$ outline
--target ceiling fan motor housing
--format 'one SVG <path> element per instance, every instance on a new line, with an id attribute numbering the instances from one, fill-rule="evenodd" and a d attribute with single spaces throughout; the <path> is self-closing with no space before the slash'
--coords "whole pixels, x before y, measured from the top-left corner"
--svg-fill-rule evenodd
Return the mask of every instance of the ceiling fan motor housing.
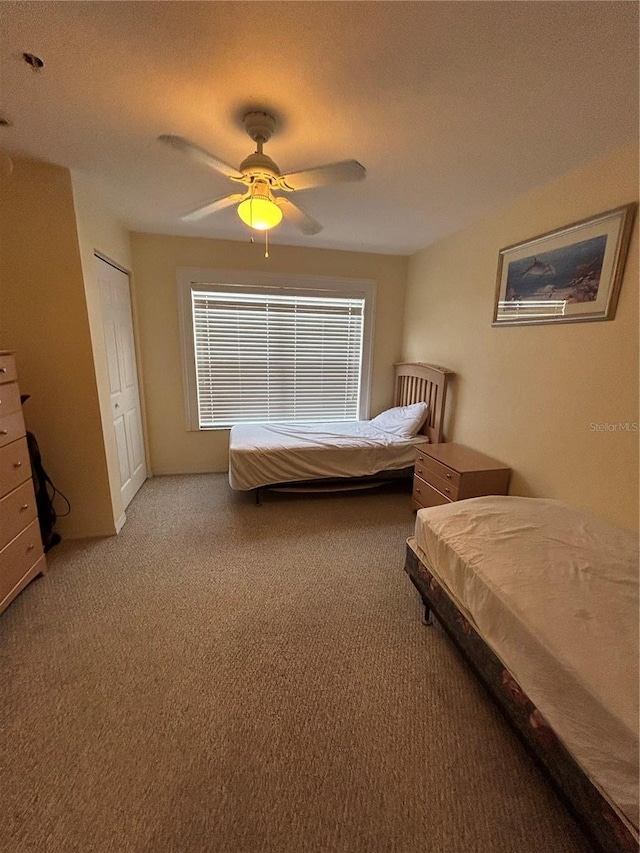
<path id="1" fill-rule="evenodd" d="M 277 178 L 281 174 L 278 166 L 270 157 L 263 153 L 259 152 L 255 152 L 247 157 L 240 165 L 240 170 L 245 176 L 254 177 Z"/>

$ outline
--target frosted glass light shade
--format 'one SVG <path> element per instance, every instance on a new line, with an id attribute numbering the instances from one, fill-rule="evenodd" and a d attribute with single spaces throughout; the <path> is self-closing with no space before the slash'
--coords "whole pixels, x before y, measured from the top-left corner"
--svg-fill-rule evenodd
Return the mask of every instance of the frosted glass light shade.
<path id="1" fill-rule="evenodd" d="M 267 198 L 257 197 L 254 196 L 241 202 L 237 210 L 239 216 L 242 221 L 251 228 L 256 230 L 263 231 L 269 230 L 279 224 L 282 218 L 282 211 L 274 202 Z"/>

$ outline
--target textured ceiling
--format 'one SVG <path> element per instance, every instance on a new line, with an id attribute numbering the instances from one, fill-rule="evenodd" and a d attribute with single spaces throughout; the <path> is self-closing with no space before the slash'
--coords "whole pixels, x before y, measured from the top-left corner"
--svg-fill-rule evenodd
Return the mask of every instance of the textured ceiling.
<path id="1" fill-rule="evenodd" d="M 279 119 L 279 128 L 265 150 L 285 172 L 353 157 L 368 168 L 367 181 L 301 191 L 292 198 L 325 226 L 323 232 L 308 238 L 285 223 L 271 233 L 274 243 L 405 254 L 414 251 L 504 205 L 522 193 L 638 137 L 638 4 L 630 2 L 0 2 L 0 111 L 14 126 L 0 129 L 0 147 L 10 154 L 39 158 L 82 172 L 124 223 L 134 230 L 245 240 L 248 233 L 232 208 L 187 226 L 178 215 L 237 188 L 229 180 L 163 146 L 155 140 L 162 133 L 182 134 L 235 166 L 254 149 L 239 120 L 248 107 L 269 108 Z M 24 50 L 42 57 L 45 68 L 36 74 L 21 60 Z"/>

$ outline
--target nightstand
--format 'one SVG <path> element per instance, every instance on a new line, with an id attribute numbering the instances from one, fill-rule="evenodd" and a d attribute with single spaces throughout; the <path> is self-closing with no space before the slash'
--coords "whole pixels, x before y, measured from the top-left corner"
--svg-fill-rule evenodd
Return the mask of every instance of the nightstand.
<path id="1" fill-rule="evenodd" d="M 492 458 L 455 443 L 419 444 L 416 449 L 412 498 L 414 509 L 440 505 L 468 498 L 489 495 L 507 495 L 511 469 Z"/>

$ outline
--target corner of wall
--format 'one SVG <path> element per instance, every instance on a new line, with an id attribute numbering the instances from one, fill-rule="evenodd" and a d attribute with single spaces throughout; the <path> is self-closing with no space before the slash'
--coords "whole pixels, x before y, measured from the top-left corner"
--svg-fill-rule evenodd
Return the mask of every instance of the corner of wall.
<path id="1" fill-rule="evenodd" d="M 107 529 L 112 525 L 96 385 L 70 175 L 67 169 L 38 161 L 16 158 L 11 178 L 5 182 L 3 204 L 0 209 L 0 230 L 2 234 L 2 298 L 1 324 L 2 346 L 16 351 L 22 386 L 32 394 L 26 418 L 29 426 L 38 437 L 45 464 L 53 480 L 72 502 L 72 514 L 60 520 L 59 527 L 62 536 L 87 535 L 88 530 Z"/>

